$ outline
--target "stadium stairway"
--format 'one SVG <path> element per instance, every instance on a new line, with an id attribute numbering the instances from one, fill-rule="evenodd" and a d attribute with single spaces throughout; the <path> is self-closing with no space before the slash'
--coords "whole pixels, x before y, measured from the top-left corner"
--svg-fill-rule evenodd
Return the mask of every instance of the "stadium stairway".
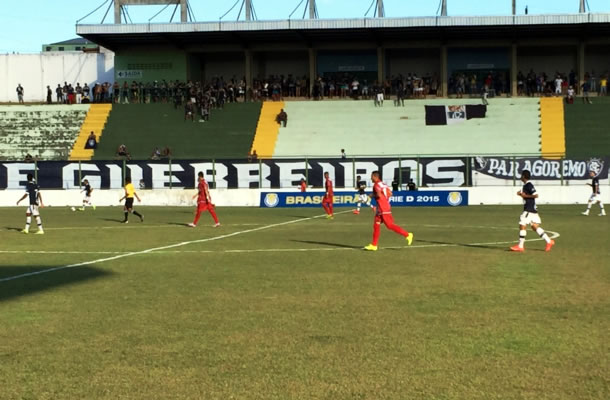
<path id="1" fill-rule="evenodd" d="M 541 98 L 540 103 L 541 129 L 541 152 L 543 157 L 548 158 L 560 158 L 564 156 L 566 152 L 565 139 L 564 112 L 564 99 L 561 97 L 556 97 L 552 98 Z"/>
<path id="2" fill-rule="evenodd" d="M 251 149 L 252 153 L 255 149 L 259 157 L 270 158 L 273 156 L 275 147 L 280 131 L 280 125 L 276 121 L 276 117 L 285 106 L 285 102 L 275 102 L 267 101 L 263 103 L 254 138 Z"/>
<path id="3" fill-rule="evenodd" d="M 80 132 L 74 143 L 68 160 L 91 160 L 94 153 L 94 149 L 85 149 L 86 141 L 92 131 L 95 134 L 98 142 L 100 141 L 106 122 L 112 109 L 112 104 L 92 104 L 80 129 Z"/>
<path id="4" fill-rule="evenodd" d="M 273 152 L 273 157 L 300 156 L 337 157 L 344 148 L 349 155 L 359 156 L 374 155 L 489 155 L 512 154 L 540 155 L 540 123 L 538 99 L 520 98 L 490 98 L 486 118 L 470 120 L 457 124 L 428 127 L 425 123 L 425 105 L 453 105 L 480 104 L 480 99 L 437 99 L 405 101 L 405 107 L 395 107 L 392 101 L 386 101 L 383 107 L 376 108 L 372 101 L 327 101 L 287 102 L 284 108 L 288 115 L 289 123 L 286 128 L 282 128 Z"/>
<path id="5" fill-rule="evenodd" d="M 0 106 L 0 160 L 23 160 L 27 153 L 39 160 L 66 160 L 89 108 L 89 105 L 38 105 L 34 106 Z"/>

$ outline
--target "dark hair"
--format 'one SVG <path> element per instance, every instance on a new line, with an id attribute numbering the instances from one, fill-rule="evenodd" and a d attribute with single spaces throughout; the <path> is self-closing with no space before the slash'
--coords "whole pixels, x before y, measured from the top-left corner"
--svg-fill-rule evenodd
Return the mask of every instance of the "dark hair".
<path id="1" fill-rule="evenodd" d="M 361 177 L 359 174 L 357 177 L 358 180 L 362 178 Z"/>
<path id="2" fill-rule="evenodd" d="M 198 177 L 204 178 L 203 177 L 203 172 L 201 171 L 198 172 Z"/>
<path id="3" fill-rule="evenodd" d="M 529 170 L 523 170 L 521 174 L 521 177 L 529 180 L 531 178 L 531 174 Z"/>
<path id="4" fill-rule="evenodd" d="M 372 172 L 372 175 L 375 175 L 379 177 L 380 176 L 380 172 L 377 170 L 376 170 Z"/>
<path id="5" fill-rule="evenodd" d="M 33 176 L 30 172 L 30 174 L 27 174 L 27 179 L 28 181 L 32 181 L 33 180 Z"/>
<path id="6" fill-rule="evenodd" d="M 126 183 L 131 183 L 131 178 L 130 177 L 126 177 L 125 180 Z"/>

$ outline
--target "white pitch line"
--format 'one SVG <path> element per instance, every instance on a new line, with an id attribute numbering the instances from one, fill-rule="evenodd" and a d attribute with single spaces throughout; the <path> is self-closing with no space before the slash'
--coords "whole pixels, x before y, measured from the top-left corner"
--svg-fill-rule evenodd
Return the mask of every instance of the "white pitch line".
<path id="1" fill-rule="evenodd" d="M 296 252 L 331 251 L 361 251 L 361 248 L 345 247 L 314 247 L 310 248 L 283 248 L 261 249 L 240 249 L 218 250 L 162 250 L 154 251 L 155 254 L 211 254 L 216 253 L 220 254 L 243 253 L 263 253 Z M 514 241 L 489 242 L 473 243 L 441 243 L 406 246 L 396 246 L 380 247 L 381 250 L 388 249 L 413 249 L 422 248 L 445 247 L 474 246 L 493 245 L 510 244 L 516 242 Z M 20 253 L 43 254 L 106 254 L 135 255 L 149 253 L 149 251 L 139 252 L 115 252 L 93 251 L 89 252 L 67 251 L 32 251 L 10 250 L 0 250 L 0 253 Z M 549 231 L 545 231 L 551 234 L 550 238 L 553 239 L 560 237 L 559 232 Z M 542 241 L 542 238 L 527 239 L 526 242 Z"/>
<path id="2" fill-rule="evenodd" d="M 303 218 L 264 226 L 214 237 L 182 242 L 169 245 L 121 254 L 110 257 L 84 262 L 61 266 L 33 272 L 22 274 L 0 279 L 0 283 L 4 282 L 32 276 L 39 275 L 56 271 L 83 266 L 105 262 L 119 259 L 136 255 L 145 254 L 154 252 L 193 244 L 219 240 L 244 234 L 255 232 L 272 228 L 310 220 L 327 216 L 325 215 L 320 215 L 312 217 Z M 335 213 L 336 214 L 340 214 L 346 212 L 350 212 L 351 210 Z"/>
<path id="3" fill-rule="evenodd" d="M 183 229 L 187 227 L 187 223 L 181 224 L 150 225 L 138 224 L 133 225 L 107 226 L 68 227 L 45 227 L 45 231 L 52 230 L 87 230 L 120 229 L 137 229 L 160 228 L 176 228 Z M 222 224 L 222 226 L 261 226 L 264 224 L 254 223 L 249 224 Z M 206 227 L 206 225 L 202 225 L 201 227 Z M 209 225 L 209 227 L 213 227 L 213 225 Z"/>

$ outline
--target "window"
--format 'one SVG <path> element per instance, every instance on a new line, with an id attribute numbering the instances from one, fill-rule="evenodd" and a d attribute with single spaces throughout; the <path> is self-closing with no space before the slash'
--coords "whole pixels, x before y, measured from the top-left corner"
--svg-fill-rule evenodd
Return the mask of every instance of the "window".
<path id="1" fill-rule="evenodd" d="M 61 47 L 58 47 L 58 51 L 64 51 L 64 47 L 63 46 L 59 46 Z"/>
<path id="2" fill-rule="evenodd" d="M 81 50 L 81 47 L 80 46 L 76 46 L 75 49 L 77 51 Z"/>
<path id="3" fill-rule="evenodd" d="M 46 46 L 46 50 L 44 51 L 52 51 L 52 47 L 50 46 Z"/>

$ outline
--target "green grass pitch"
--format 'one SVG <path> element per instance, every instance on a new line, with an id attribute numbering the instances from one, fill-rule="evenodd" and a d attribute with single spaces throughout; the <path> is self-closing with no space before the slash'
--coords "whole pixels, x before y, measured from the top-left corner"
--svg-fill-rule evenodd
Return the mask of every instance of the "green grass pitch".
<path id="1" fill-rule="evenodd" d="M 221 228 L 213 229 L 210 215 L 204 214 L 198 228 L 186 228 L 194 213 L 190 208 L 138 207 L 145 217 L 144 224 L 132 216 L 128 225 L 121 225 L 122 209 L 117 207 L 77 212 L 55 207 L 41 209 L 46 235 L 20 234 L 25 219 L 24 208 L 0 209 L 0 399 L 482 399 L 610 399 L 610 220 L 596 216 L 582 217 L 582 206 L 541 206 L 542 225 L 558 242 L 550 253 L 544 253 L 544 243 L 530 229 L 524 255 L 507 252 L 518 236 L 519 206 L 478 206 L 460 208 L 415 208 L 394 210 L 396 222 L 416 235 L 411 247 L 399 236 L 382 228 L 380 250 L 373 254 L 359 249 L 371 241 L 372 213 L 365 208 L 359 217 L 345 211 L 330 221 L 320 217 L 322 209 L 284 209 L 218 208 Z M 5 279 L 50 269 L 59 269 L 11 280 Z"/>

